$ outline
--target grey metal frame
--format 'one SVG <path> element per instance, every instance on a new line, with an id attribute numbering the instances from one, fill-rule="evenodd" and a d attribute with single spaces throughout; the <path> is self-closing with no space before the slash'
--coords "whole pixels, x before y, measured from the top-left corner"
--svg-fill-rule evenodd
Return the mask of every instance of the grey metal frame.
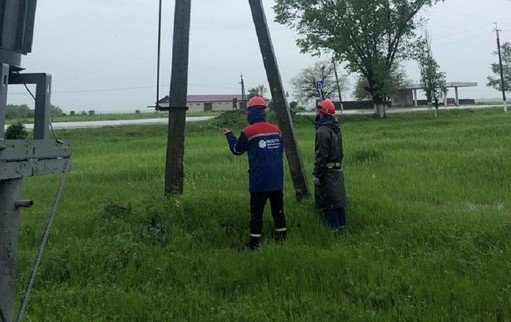
<path id="1" fill-rule="evenodd" d="M 50 111 L 51 101 L 51 85 L 52 79 L 51 75 L 43 73 L 35 73 L 31 74 L 12 74 L 9 79 L 9 84 L 36 84 L 34 131 L 34 139 L 43 140 L 49 138 Z"/>
<path id="2" fill-rule="evenodd" d="M 22 192 L 23 178 L 37 175 L 56 174 L 64 172 L 71 156 L 71 148 L 69 144 L 63 144 L 49 139 L 51 84 L 51 76 L 43 73 L 35 74 L 28 74 L 10 73 L 14 69 L 9 64 L 1 63 L 0 68 L 0 310 L 6 322 L 14 321 L 16 290 L 17 253 L 19 240 L 20 208 L 32 205 L 31 201 L 21 200 Z M 9 84 L 36 84 L 34 131 L 34 140 L 4 140 L 5 114 Z"/>

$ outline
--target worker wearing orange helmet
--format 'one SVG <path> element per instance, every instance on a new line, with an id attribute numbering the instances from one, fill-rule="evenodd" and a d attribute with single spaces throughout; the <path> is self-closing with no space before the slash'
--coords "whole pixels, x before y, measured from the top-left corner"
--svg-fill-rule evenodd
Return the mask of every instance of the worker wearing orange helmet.
<path id="1" fill-rule="evenodd" d="M 337 231 L 344 229 L 346 222 L 346 212 L 347 200 L 344 182 L 344 176 L 342 167 L 343 155 L 343 147 L 342 136 L 339 124 L 335 117 L 335 106 L 332 100 L 326 99 L 319 103 L 316 109 L 316 122 L 315 155 L 314 168 L 313 172 L 315 189 L 315 198 L 316 208 L 322 211 L 329 226 Z"/>
<path id="2" fill-rule="evenodd" d="M 249 159 L 250 218 L 250 238 L 249 245 L 251 249 L 258 249 L 262 235 L 262 227 L 264 207 L 269 198 L 277 237 L 281 242 L 286 238 L 287 230 L 283 207 L 283 184 L 284 180 L 283 161 L 283 143 L 281 131 L 278 127 L 266 121 L 265 116 L 266 102 L 263 97 L 257 96 L 250 99 L 248 106 L 248 121 L 250 125 L 246 127 L 238 138 L 229 130 L 225 128 L 223 130 L 228 142 L 231 152 L 236 155 L 241 155 L 247 152 Z"/>

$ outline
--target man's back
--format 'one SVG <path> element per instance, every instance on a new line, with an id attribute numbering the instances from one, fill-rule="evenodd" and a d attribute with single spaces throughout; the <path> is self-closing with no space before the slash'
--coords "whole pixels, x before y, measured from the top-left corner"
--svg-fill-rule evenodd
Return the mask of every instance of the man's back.
<path id="1" fill-rule="evenodd" d="M 250 191 L 270 191 L 281 190 L 283 187 L 283 146 L 282 135 L 278 127 L 268 122 L 263 121 L 255 123 L 245 128 L 242 132 L 246 137 L 248 144 L 247 148 L 249 159 Z"/>

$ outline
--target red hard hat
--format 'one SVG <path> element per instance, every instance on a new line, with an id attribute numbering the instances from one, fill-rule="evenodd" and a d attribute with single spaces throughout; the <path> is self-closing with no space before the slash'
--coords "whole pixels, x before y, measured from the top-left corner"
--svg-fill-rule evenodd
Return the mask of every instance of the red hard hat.
<path id="1" fill-rule="evenodd" d="M 336 109 L 334 104 L 332 100 L 328 99 L 325 99 L 319 104 L 317 108 L 324 113 L 328 115 L 333 116 L 335 115 Z"/>
<path id="2" fill-rule="evenodd" d="M 252 108 L 253 107 L 258 106 L 266 108 L 267 107 L 266 102 L 264 98 L 260 96 L 256 96 L 252 98 L 249 101 L 248 105 L 248 109 Z"/>

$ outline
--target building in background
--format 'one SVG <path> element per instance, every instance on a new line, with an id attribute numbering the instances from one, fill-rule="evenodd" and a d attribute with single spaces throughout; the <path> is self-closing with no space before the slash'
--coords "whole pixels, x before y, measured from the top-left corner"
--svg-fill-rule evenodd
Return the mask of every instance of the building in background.
<path id="1" fill-rule="evenodd" d="M 188 111 L 193 112 L 221 111 L 227 111 L 240 109 L 240 106 L 242 106 L 242 95 L 233 94 L 231 95 L 187 95 L 187 101 Z M 163 108 L 169 108 L 169 95 L 160 100 L 158 105 Z"/>
<path id="2" fill-rule="evenodd" d="M 427 105 L 427 100 L 418 100 L 418 91 L 422 90 L 422 84 L 413 84 L 397 91 L 391 96 L 391 107 L 409 107 Z M 472 87 L 477 87 L 479 83 L 473 82 L 446 82 L 446 90 L 443 94 L 443 105 L 446 106 L 453 105 L 457 106 L 464 105 L 474 105 L 476 100 L 472 99 L 459 99 L 459 88 Z M 449 98 L 448 95 L 449 88 L 454 89 L 455 98 Z"/>

